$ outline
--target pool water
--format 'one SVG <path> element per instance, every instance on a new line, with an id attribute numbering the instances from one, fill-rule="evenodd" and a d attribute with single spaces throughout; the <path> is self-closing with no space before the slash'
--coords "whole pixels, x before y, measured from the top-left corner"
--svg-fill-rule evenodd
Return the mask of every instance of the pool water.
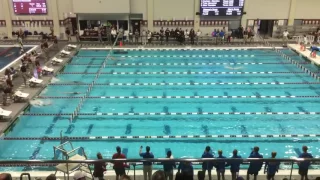
<path id="1" fill-rule="evenodd" d="M 113 60 L 109 60 L 85 101 L 77 117 L 70 124 L 69 115 L 57 115 L 73 113 L 80 101 L 80 97 L 85 93 L 109 51 L 81 50 L 57 77 L 55 82 L 48 85 L 37 100 L 50 101 L 53 105 L 41 107 L 31 106 L 6 133 L 6 137 L 60 137 L 60 132 L 69 137 L 128 136 L 166 136 L 189 135 L 271 135 L 317 134 L 319 130 L 320 83 L 297 67 L 270 50 L 172 50 L 166 51 L 156 50 L 128 51 L 128 54 L 113 54 Z M 238 149 L 240 155 L 247 157 L 254 146 L 259 146 L 261 152 L 265 157 L 269 157 L 272 151 L 276 151 L 279 158 L 290 158 L 297 157 L 301 152 L 301 147 L 305 145 L 309 146 L 309 151 L 317 158 L 320 154 L 318 138 L 307 137 L 283 138 L 248 138 L 244 136 L 236 138 L 186 138 L 158 139 L 150 138 L 128 139 L 82 140 L 72 141 L 75 147 L 84 147 L 86 154 L 91 158 L 95 158 L 96 152 L 101 152 L 104 158 L 111 158 L 116 146 L 121 146 L 126 152 L 128 158 L 139 158 L 138 152 L 140 146 L 150 146 L 156 158 L 164 157 L 167 150 L 171 149 L 175 158 L 189 157 L 200 158 L 206 145 L 210 145 L 215 152 L 220 149 L 229 157 L 234 149 Z M 60 141 L 20 140 L 0 140 L 0 159 L 52 159 L 54 155 L 53 146 L 59 145 Z M 289 50 L 282 51 L 314 73 L 318 73 L 319 69 Z M 76 91 L 82 94 L 71 94 Z M 113 113 L 108 115 L 103 113 Z"/>
<path id="2" fill-rule="evenodd" d="M 0 69 L 4 68 L 6 66 L 15 60 L 20 56 L 20 48 L 16 47 L 5 47 L 7 48 L 1 47 L 0 50 Z M 30 47 L 25 47 L 24 49 L 26 53 L 29 49 L 31 49 Z"/>

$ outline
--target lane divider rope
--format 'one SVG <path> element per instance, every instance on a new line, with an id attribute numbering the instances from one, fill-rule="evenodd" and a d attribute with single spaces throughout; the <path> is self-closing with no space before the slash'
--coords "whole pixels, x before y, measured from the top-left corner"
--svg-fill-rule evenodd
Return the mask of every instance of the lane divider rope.
<path id="1" fill-rule="evenodd" d="M 170 112 L 166 113 L 162 112 L 155 112 L 127 113 L 121 113 L 123 112 L 115 113 L 104 113 L 100 112 L 98 113 L 79 113 L 76 115 L 91 116 L 102 116 L 100 115 L 107 116 L 146 116 L 155 115 L 157 116 L 162 115 L 160 116 L 167 115 L 173 116 L 180 115 L 311 115 L 320 114 L 320 112 Z M 64 116 L 71 115 L 74 113 L 25 113 L 22 115 L 33 116 Z"/>
<path id="2" fill-rule="evenodd" d="M 62 140 L 113 140 L 118 139 L 116 140 L 123 139 L 189 139 L 210 138 L 299 138 L 316 137 L 320 137 L 320 134 L 279 134 L 273 135 L 269 134 L 271 135 L 179 135 L 157 136 L 94 136 L 72 137 L 63 137 Z M 61 140 L 61 138 L 59 137 L 4 137 L 3 140 L 33 140 L 50 141 L 54 141 Z"/>
<path id="3" fill-rule="evenodd" d="M 98 72 L 99 76 L 100 74 L 117 75 L 144 75 L 148 74 L 157 75 L 172 74 L 177 75 L 181 75 L 200 74 L 304 74 L 304 72 L 193 72 L 189 71 L 187 72 Z M 97 72 L 91 72 L 87 73 L 81 72 L 64 72 L 59 74 L 97 74 Z"/>
<path id="4" fill-rule="evenodd" d="M 222 98 L 233 99 L 238 99 L 255 98 L 259 99 L 274 98 L 320 98 L 320 96 L 90 96 L 86 98 L 89 99 L 218 99 Z M 81 98 L 80 96 L 76 97 L 58 96 L 39 96 L 36 98 L 43 99 L 77 99 Z"/>
<path id="5" fill-rule="evenodd" d="M 257 82 L 253 83 L 243 82 L 236 82 L 214 83 L 206 82 L 202 83 L 198 83 L 194 82 L 195 83 L 95 83 L 95 85 L 106 86 L 201 86 L 220 85 L 297 85 L 316 84 L 320 84 L 320 82 Z M 87 83 L 50 83 L 47 85 L 54 86 L 63 86 L 78 85 L 76 86 L 83 85 L 90 85 Z"/>

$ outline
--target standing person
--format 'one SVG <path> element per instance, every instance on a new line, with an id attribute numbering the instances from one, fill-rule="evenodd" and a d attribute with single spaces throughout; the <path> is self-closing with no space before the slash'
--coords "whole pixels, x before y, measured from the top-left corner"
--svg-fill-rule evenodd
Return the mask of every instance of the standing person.
<path id="1" fill-rule="evenodd" d="M 20 69 L 21 73 L 25 86 L 28 84 L 26 83 L 27 81 L 28 76 L 27 71 L 27 69 L 24 63 L 23 63 Z"/>
<path id="2" fill-rule="evenodd" d="M 138 29 L 136 29 L 135 34 L 135 43 L 138 44 L 139 42 L 140 33 L 139 33 Z"/>
<path id="3" fill-rule="evenodd" d="M 116 39 L 117 33 L 118 32 L 114 29 L 116 28 L 112 28 L 111 33 L 111 37 L 112 43 L 114 43 Z"/>
<path id="4" fill-rule="evenodd" d="M 116 180 L 119 180 L 119 177 L 123 176 L 124 174 L 125 176 L 125 163 L 121 162 L 115 162 L 113 168 L 115 170 L 116 176 Z M 121 152 L 121 147 L 117 146 L 116 149 L 117 152 L 112 156 L 112 159 L 126 159 L 126 156 L 122 153 Z"/>
<path id="5" fill-rule="evenodd" d="M 79 42 L 80 42 L 80 36 L 78 30 L 75 31 L 76 41 Z"/>
<path id="6" fill-rule="evenodd" d="M 239 28 L 238 27 L 239 38 L 242 39 L 243 37 L 243 32 L 244 30 L 241 24 Z"/>
<path id="7" fill-rule="evenodd" d="M 53 38 L 53 42 L 54 44 L 53 45 L 54 49 L 58 49 L 56 50 L 60 49 L 58 47 L 58 41 L 57 36 L 54 36 Z"/>
<path id="8" fill-rule="evenodd" d="M 264 173 L 268 172 L 267 173 L 267 180 L 274 180 L 274 177 L 279 168 L 280 162 L 266 162 L 264 170 Z M 276 152 L 272 152 L 271 156 L 272 154 L 272 157 L 270 158 L 275 159 L 277 154 Z"/>
<path id="9" fill-rule="evenodd" d="M 163 165 L 165 175 L 165 179 L 167 180 L 170 179 L 168 180 L 173 180 L 173 169 L 177 167 L 176 166 L 175 162 L 164 162 Z M 167 154 L 166 158 L 170 159 L 174 158 L 172 156 L 172 152 L 169 150 L 167 153 Z"/>
<path id="10" fill-rule="evenodd" d="M 192 45 L 194 45 L 195 32 L 193 28 L 189 31 L 191 32 L 189 34 L 190 40 Z"/>
<path id="11" fill-rule="evenodd" d="M 181 173 L 181 174 L 183 178 L 183 180 L 193 180 L 194 172 L 194 170 L 191 162 L 180 162 L 179 166 L 178 167 L 178 173 L 182 172 Z"/>
<path id="12" fill-rule="evenodd" d="M 48 39 L 45 39 L 43 45 L 43 50 L 44 56 L 47 62 L 49 59 L 49 46 L 47 40 Z"/>
<path id="13" fill-rule="evenodd" d="M 184 33 L 185 42 L 186 41 L 188 41 L 189 36 L 189 32 L 187 28 Z"/>
<path id="14" fill-rule="evenodd" d="M 244 41 L 244 43 L 247 43 L 248 37 L 248 32 L 246 28 L 243 33 Z"/>
<path id="15" fill-rule="evenodd" d="M 148 44 L 149 43 L 151 43 L 152 39 L 152 32 L 148 30 L 147 33 Z"/>
<path id="16" fill-rule="evenodd" d="M 224 44 L 225 37 L 225 33 L 222 29 L 219 34 L 220 40 L 221 43 Z"/>
<path id="17" fill-rule="evenodd" d="M 197 46 L 199 44 L 199 40 L 201 35 L 201 32 L 199 28 L 196 34 L 196 40 Z"/>
<path id="18" fill-rule="evenodd" d="M 102 39 L 102 35 L 101 28 L 99 26 L 97 33 L 98 31 L 98 40 L 101 44 L 103 40 Z"/>
<path id="19" fill-rule="evenodd" d="M 70 43 L 71 39 L 71 33 L 68 27 L 67 27 L 65 31 L 65 32 L 67 36 L 67 39 Z"/>
<path id="20" fill-rule="evenodd" d="M 283 32 L 283 42 L 286 43 L 287 43 L 288 39 L 289 32 L 286 30 Z"/>
<path id="21" fill-rule="evenodd" d="M 226 163 L 224 162 L 218 162 L 216 166 L 216 168 L 217 176 L 218 180 L 220 180 L 221 177 L 223 179 L 221 180 L 225 180 L 225 171 Z M 216 158 L 221 159 L 225 159 L 226 157 L 221 154 L 223 154 L 222 150 L 219 150 L 218 153 L 218 157 Z"/>
<path id="22" fill-rule="evenodd" d="M 165 32 L 166 39 L 166 43 L 168 43 L 170 34 L 170 31 L 168 27 Z"/>
<path id="23" fill-rule="evenodd" d="M 143 168 L 144 180 L 151 180 L 152 174 L 152 162 L 143 162 Z M 154 158 L 154 155 L 150 151 L 150 147 L 148 146 L 146 146 L 146 151 L 144 154 L 142 151 L 143 146 L 141 146 L 139 152 L 140 157 L 143 157 L 143 159 L 150 159 Z"/>
<path id="24" fill-rule="evenodd" d="M 147 33 L 144 29 L 142 32 L 142 45 L 146 45 L 147 39 Z"/>
<path id="25" fill-rule="evenodd" d="M 238 178 L 240 167 L 241 162 L 242 164 L 242 160 L 238 160 L 240 161 L 236 161 L 228 163 L 227 166 L 230 166 L 231 176 L 232 174 L 232 180 L 236 180 Z M 238 152 L 236 148 L 233 152 L 233 156 L 230 158 L 235 158 L 239 159 L 242 158 L 239 154 L 238 156 Z"/>
<path id="26" fill-rule="evenodd" d="M 301 177 L 301 180 L 308 180 L 308 169 L 310 165 L 310 161 L 306 161 L 298 163 L 299 167 L 299 173 Z M 308 153 L 307 150 L 308 152 L 308 148 L 307 146 L 303 146 L 302 149 L 303 153 L 299 155 L 299 158 L 313 158 L 312 154 Z"/>
<path id="27" fill-rule="evenodd" d="M 93 176 L 98 179 L 101 180 L 103 180 L 104 173 L 106 170 L 106 164 L 103 162 L 97 162 L 95 163 L 94 164 L 94 169 Z M 97 158 L 98 160 L 102 160 L 103 158 L 100 152 L 98 153 L 97 154 Z"/>
<path id="28" fill-rule="evenodd" d="M 213 179 L 212 178 L 211 175 L 211 171 L 213 167 L 213 163 L 209 162 L 203 162 L 202 165 L 202 169 L 204 173 L 207 171 L 208 171 L 209 180 Z M 213 156 L 210 146 L 207 146 L 205 149 L 204 153 L 203 153 L 201 158 L 214 158 L 214 154 Z"/>
<path id="29" fill-rule="evenodd" d="M 263 162 L 250 162 L 250 163 L 247 173 L 247 180 L 251 179 L 250 178 L 250 175 L 254 175 L 254 180 L 257 180 L 257 176 L 259 171 L 260 171 L 263 164 Z M 262 158 L 264 157 L 260 154 L 259 153 L 259 147 L 257 146 L 256 145 L 248 158 Z"/>
<path id="30" fill-rule="evenodd" d="M 128 38 L 130 39 L 128 39 L 129 43 L 133 43 L 133 34 L 131 30 L 129 30 L 129 34 Z"/>

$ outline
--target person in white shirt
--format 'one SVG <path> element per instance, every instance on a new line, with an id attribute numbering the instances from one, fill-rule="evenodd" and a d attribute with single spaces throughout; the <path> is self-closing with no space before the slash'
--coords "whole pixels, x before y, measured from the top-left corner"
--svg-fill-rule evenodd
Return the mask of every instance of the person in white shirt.
<path id="1" fill-rule="evenodd" d="M 196 43 L 198 44 L 199 43 L 199 39 L 201 35 L 201 32 L 198 28 L 198 31 L 196 33 Z"/>
<path id="2" fill-rule="evenodd" d="M 142 45 L 146 45 L 147 39 L 147 33 L 144 29 L 142 32 Z"/>
<path id="3" fill-rule="evenodd" d="M 114 43 L 115 40 L 117 35 L 117 31 L 113 28 L 112 27 L 111 34 L 112 43 Z"/>
<path id="4" fill-rule="evenodd" d="M 185 41 L 188 41 L 189 36 L 189 32 L 188 29 L 186 29 L 184 34 L 185 36 Z"/>
<path id="5" fill-rule="evenodd" d="M 304 35 L 303 41 L 305 46 L 308 44 L 308 39 L 306 35 Z"/>
<path id="6" fill-rule="evenodd" d="M 283 33 L 283 41 L 286 42 L 288 41 L 288 37 L 289 33 L 286 29 Z"/>

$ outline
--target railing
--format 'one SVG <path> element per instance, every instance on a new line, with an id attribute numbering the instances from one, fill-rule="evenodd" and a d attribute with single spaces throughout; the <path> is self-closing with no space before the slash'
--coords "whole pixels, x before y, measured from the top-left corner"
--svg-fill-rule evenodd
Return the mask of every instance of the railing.
<path id="1" fill-rule="evenodd" d="M 291 166 L 290 170 L 290 174 L 288 174 L 290 180 L 291 180 L 294 167 L 294 164 L 298 164 L 302 162 L 308 162 L 315 163 L 319 166 L 320 159 L 305 159 L 301 158 L 289 159 L 263 158 L 265 159 L 251 158 L 244 159 L 232 158 L 221 159 L 217 158 L 187 159 L 177 159 L 161 158 L 156 159 L 113 159 L 91 160 L 13 160 L 0 160 L 0 166 L 14 166 L 12 167 L 19 166 L 32 166 L 34 170 L 35 166 L 53 166 L 59 164 L 64 164 L 68 165 L 70 163 L 95 164 L 101 162 L 109 163 L 122 162 L 128 163 L 133 166 L 134 174 L 134 178 L 135 180 L 136 168 L 137 165 L 142 165 L 143 162 L 151 162 L 156 165 L 160 165 L 166 162 L 173 162 L 177 163 L 186 162 L 193 162 L 195 166 L 197 163 L 198 165 L 204 162 L 208 162 L 215 163 L 219 162 L 232 163 L 237 162 L 243 164 L 248 164 L 254 162 L 264 162 L 262 163 L 271 162 L 277 162 L 284 163 Z"/>

